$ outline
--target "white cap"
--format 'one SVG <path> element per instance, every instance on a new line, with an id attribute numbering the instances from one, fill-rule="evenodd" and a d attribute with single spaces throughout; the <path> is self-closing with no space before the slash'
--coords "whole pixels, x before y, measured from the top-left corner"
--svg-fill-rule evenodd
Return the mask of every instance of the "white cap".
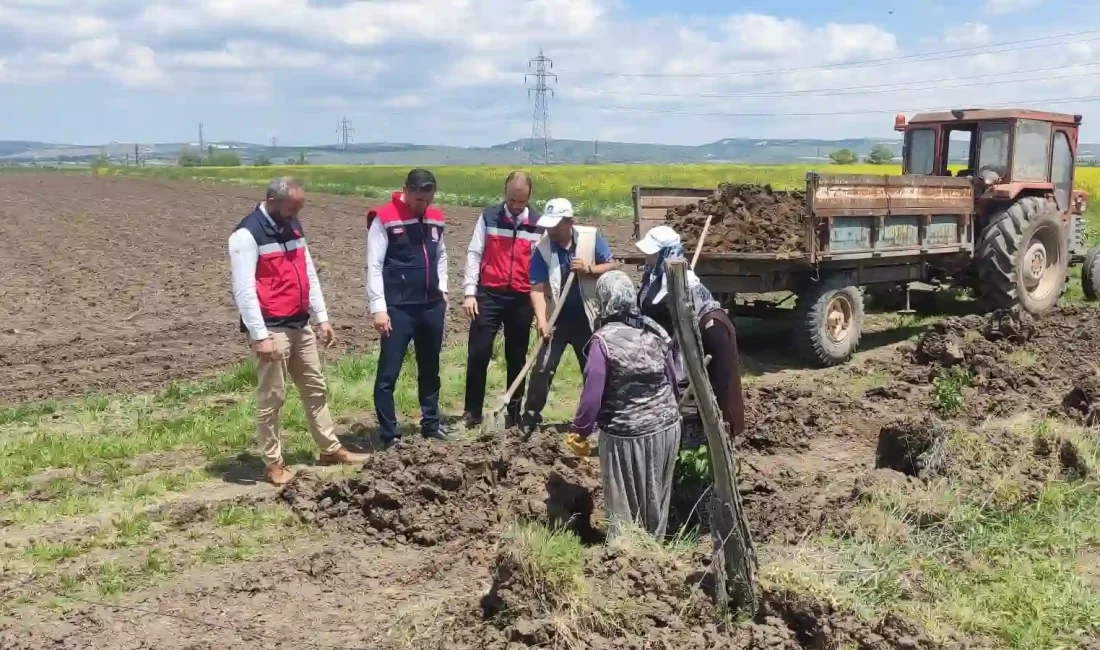
<path id="1" fill-rule="evenodd" d="M 649 255 L 655 254 L 663 248 L 679 244 L 681 240 L 680 236 L 671 227 L 662 225 L 651 228 L 643 238 L 635 244 L 643 253 Z"/>
<path id="2" fill-rule="evenodd" d="M 570 201 L 564 198 L 556 198 L 548 201 L 541 216 L 538 220 L 536 225 L 540 227 L 551 228 L 557 225 L 563 218 L 574 218 L 573 207 Z"/>

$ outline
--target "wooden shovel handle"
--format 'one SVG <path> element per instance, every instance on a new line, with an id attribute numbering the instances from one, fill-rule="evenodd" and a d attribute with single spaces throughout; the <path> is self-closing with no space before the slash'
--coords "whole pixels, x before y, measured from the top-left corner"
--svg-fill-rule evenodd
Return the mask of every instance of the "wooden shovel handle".
<path id="1" fill-rule="evenodd" d="M 707 215 L 704 226 L 697 244 L 691 263 L 691 269 L 694 270 L 701 253 L 705 239 L 707 235 L 712 222 L 713 215 Z"/>
<path id="2" fill-rule="evenodd" d="M 546 342 L 544 339 L 530 355 L 522 371 L 508 388 L 508 389 L 500 401 L 506 405 L 518 388 L 521 382 L 525 379 L 532 369 L 540 355 Z M 570 272 L 562 291 L 561 296 L 556 305 L 548 324 L 552 335 L 555 325 L 575 278 L 575 273 Z"/>

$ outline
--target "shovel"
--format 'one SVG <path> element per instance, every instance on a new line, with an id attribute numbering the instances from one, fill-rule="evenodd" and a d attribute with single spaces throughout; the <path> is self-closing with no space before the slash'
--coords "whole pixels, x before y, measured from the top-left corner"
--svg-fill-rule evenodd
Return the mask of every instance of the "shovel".
<path id="1" fill-rule="evenodd" d="M 481 430 L 482 434 L 494 433 L 505 429 L 503 416 L 509 402 L 521 383 L 528 376 L 550 339 L 543 339 L 530 355 L 523 369 L 506 391 L 498 400 L 491 411 L 483 419 Z M 575 274 L 570 272 L 548 324 L 551 338 L 556 322 L 574 281 Z"/>

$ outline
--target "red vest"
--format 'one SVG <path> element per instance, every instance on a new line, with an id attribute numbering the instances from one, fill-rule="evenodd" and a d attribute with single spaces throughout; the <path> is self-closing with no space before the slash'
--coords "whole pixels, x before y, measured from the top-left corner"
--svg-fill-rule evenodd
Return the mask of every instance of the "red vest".
<path id="1" fill-rule="evenodd" d="M 542 230 L 535 225 L 540 215 L 529 207 L 527 219 L 521 222 L 515 221 L 509 214 L 503 202 L 485 209 L 481 216 L 485 229 L 485 243 L 480 265 L 479 285 L 490 289 L 505 290 L 522 293 L 529 293 L 531 288 L 529 270 L 531 254 L 542 235 Z"/>
<path id="2" fill-rule="evenodd" d="M 430 304 L 442 298 L 438 280 L 439 251 L 445 225 L 445 217 L 442 211 L 432 207 L 428 208 L 422 219 L 413 216 L 409 207 L 401 198 L 401 192 L 394 192 L 390 202 L 368 213 L 368 230 L 373 219 L 379 219 L 387 234 L 388 242 L 383 267 L 384 294 L 387 305 Z"/>
<path id="3" fill-rule="evenodd" d="M 255 275 L 256 291 L 262 314 L 268 327 L 299 327 L 307 323 L 309 318 L 310 288 L 306 267 L 306 243 L 302 227 L 295 218 L 279 229 L 258 207 L 237 226 L 249 230 L 256 242 L 259 254 Z"/>

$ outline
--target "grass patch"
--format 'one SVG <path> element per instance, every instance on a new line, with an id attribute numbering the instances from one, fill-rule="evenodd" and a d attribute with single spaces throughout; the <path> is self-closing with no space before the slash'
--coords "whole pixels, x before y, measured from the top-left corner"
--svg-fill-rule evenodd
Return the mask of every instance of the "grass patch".
<path id="1" fill-rule="evenodd" d="M 182 491 L 216 474 L 229 458 L 254 447 L 255 418 L 255 364 L 246 361 L 224 375 L 206 381 L 174 383 L 154 396 L 85 400 L 63 406 L 50 402 L 25 406 L 0 429 L 0 493 L 13 497 L 0 501 L 0 518 L 25 525 L 60 517 L 90 514 L 110 504 L 147 501 L 170 492 Z M 336 418 L 373 412 L 373 384 L 377 369 L 377 353 L 346 355 L 326 364 L 330 408 Z M 284 453 L 289 462 L 308 462 L 316 455 L 315 445 L 307 431 L 304 409 L 294 387 L 290 385 L 282 415 Z M 466 347 L 445 348 L 441 356 L 442 411 L 457 415 L 463 411 Z M 550 421 L 570 418 L 581 383 L 580 367 L 568 353 L 555 379 L 554 392 L 544 414 Z M 394 395 L 399 414 L 405 423 L 414 425 L 420 420 L 415 354 L 411 346 Z M 151 474 L 139 460 L 149 455 L 168 454 L 188 449 L 196 466 Z M 490 367 L 486 399 L 487 409 L 504 389 L 503 337 L 498 337 Z M 55 418 L 49 427 L 27 428 L 27 423 L 48 414 Z M 65 468 L 66 476 L 43 480 L 37 478 L 57 468 Z"/>
<path id="2" fill-rule="evenodd" d="M 944 374 L 933 379 L 933 385 L 931 393 L 934 408 L 942 417 L 952 417 L 960 412 L 964 405 L 963 389 L 971 385 L 972 379 L 968 370 L 953 367 Z"/>
<path id="3" fill-rule="evenodd" d="M 997 499 L 996 492 L 1017 481 L 1010 466 L 980 489 L 967 489 L 945 479 L 916 485 L 900 483 L 874 487 L 851 512 L 845 529 L 811 541 L 792 551 L 782 553 L 763 571 L 765 579 L 840 602 L 871 618 L 894 612 L 909 617 L 941 640 L 957 633 L 988 639 L 997 647 L 1025 650 L 1070 647 L 1100 633 L 1100 592 L 1076 568 L 1080 554 L 1100 543 L 1100 485 L 1095 479 L 1069 480 L 1057 475 L 1048 476 L 1035 494 L 1025 499 Z M 1052 436 L 1078 440 L 1076 448 L 1094 464 L 1100 457 L 1088 431 L 1047 422 L 1020 424 L 1018 444 L 1027 451 L 1034 442 Z M 945 453 L 956 463 L 1000 462 L 975 434 L 961 433 L 945 443 Z"/>
<path id="4" fill-rule="evenodd" d="M 570 532 L 559 529 L 551 529 L 538 524 L 516 524 L 505 536 L 506 541 L 502 543 L 524 576 L 526 583 L 532 586 L 540 599 L 549 606 L 554 607 L 565 604 L 579 605 L 582 600 L 586 602 L 591 594 L 584 573 L 584 549 L 579 538 Z"/>
<path id="5" fill-rule="evenodd" d="M 16 606 L 38 604 L 64 609 L 76 602 L 73 598 L 89 597 L 109 599 L 176 579 L 181 572 L 205 565 L 221 565 L 250 559 L 268 553 L 285 550 L 288 544 L 309 540 L 320 533 L 300 522 L 287 508 L 279 504 L 242 505 L 224 504 L 214 511 L 208 519 L 180 524 L 159 515 L 151 516 L 141 513 L 121 515 L 94 534 L 83 539 L 54 541 L 36 540 L 21 549 L 7 550 L 0 555 L 0 565 L 12 575 L 32 576 L 20 594 L 2 613 L 12 615 Z M 180 525 L 186 526 L 186 532 L 181 534 Z"/>
<path id="6" fill-rule="evenodd" d="M 502 539 L 498 556 L 498 576 L 526 590 L 520 598 L 530 615 L 546 622 L 552 628 L 556 646 L 558 641 L 570 648 L 586 647 L 585 640 L 592 632 L 615 639 L 627 633 L 639 634 L 648 629 L 650 608 L 632 579 L 625 575 L 609 578 L 608 574 L 615 575 L 615 569 L 645 571 L 680 566 L 694 552 L 698 540 L 693 537 L 677 537 L 667 544 L 655 539 L 638 526 L 626 526 L 605 548 L 585 549 L 578 538 L 571 533 L 534 523 L 519 523 L 513 525 Z M 677 587 L 666 585 L 683 600 L 683 615 L 693 604 L 686 581 Z M 504 611 L 500 614 L 509 619 L 517 614 L 513 611 Z"/>
<path id="7" fill-rule="evenodd" d="M 1012 365 L 1023 368 L 1028 368 L 1034 366 L 1038 361 L 1038 354 L 1033 350 L 1026 348 L 1020 348 L 1009 353 L 1006 358 L 1008 362 Z"/>
<path id="8" fill-rule="evenodd" d="M 37 423 L 42 417 L 52 415 L 58 412 L 59 406 L 57 402 L 53 400 L 0 408 L 0 426 L 6 426 L 15 424 L 24 425 L 32 425 Z"/>

